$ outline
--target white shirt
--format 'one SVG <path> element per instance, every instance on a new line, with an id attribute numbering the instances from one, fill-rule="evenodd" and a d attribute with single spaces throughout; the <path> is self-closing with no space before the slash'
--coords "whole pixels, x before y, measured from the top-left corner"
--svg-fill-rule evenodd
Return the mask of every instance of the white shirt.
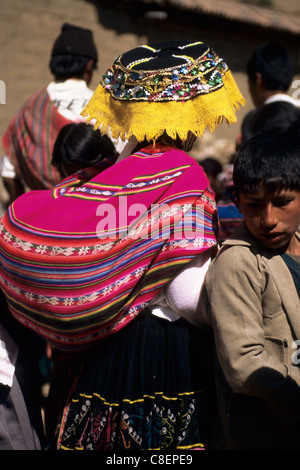
<path id="1" fill-rule="evenodd" d="M 74 122 L 79 121 L 84 121 L 83 117 L 80 114 L 83 109 L 93 95 L 93 91 L 89 88 L 84 80 L 76 79 L 69 79 L 63 82 L 52 82 L 48 85 L 47 89 L 50 99 L 55 105 L 61 115 Z"/>
<path id="2" fill-rule="evenodd" d="M 63 116 L 72 121 L 77 122 L 86 121 L 80 114 L 82 110 L 86 105 L 92 96 L 94 91 L 90 90 L 84 80 L 69 79 L 64 82 L 52 82 L 48 85 L 47 90 L 51 100 L 56 106 L 58 110 Z M 118 153 L 120 153 L 125 144 L 121 139 L 115 139 L 111 138 Z M 90 124 L 94 124 L 92 120 Z"/>
<path id="3" fill-rule="evenodd" d="M 283 93 L 279 93 L 275 94 L 265 100 L 264 104 L 268 104 L 279 101 L 283 101 L 292 104 L 297 107 L 300 108 L 300 101 L 293 98 L 287 94 Z"/>

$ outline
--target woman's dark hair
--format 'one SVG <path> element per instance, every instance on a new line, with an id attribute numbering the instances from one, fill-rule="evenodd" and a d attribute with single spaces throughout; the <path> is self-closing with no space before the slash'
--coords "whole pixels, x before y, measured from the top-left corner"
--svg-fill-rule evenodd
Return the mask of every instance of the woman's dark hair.
<path id="1" fill-rule="evenodd" d="M 117 152 L 113 143 L 107 135 L 102 136 L 99 130 L 94 130 L 91 125 L 82 122 L 80 123 L 72 123 L 65 126 L 61 129 L 54 144 L 51 163 L 62 173 L 62 168 L 68 169 L 67 173 L 69 175 L 80 169 L 87 168 L 94 165 L 104 158 L 108 157 L 117 156 Z M 65 172 L 62 176 L 66 176 Z"/>
<path id="2" fill-rule="evenodd" d="M 58 54 L 51 57 L 49 65 L 50 70 L 57 80 L 65 80 L 69 78 L 81 78 L 86 68 L 90 58 L 84 56 L 73 54 Z M 96 62 L 94 62 L 94 70 L 96 67 Z"/>
<path id="3" fill-rule="evenodd" d="M 240 150 L 237 155 L 234 165 L 233 176 L 234 189 L 237 199 L 241 193 L 256 193 L 261 182 L 271 193 L 283 189 L 300 191 L 300 141 L 287 134 L 283 134 L 279 135 L 271 132 L 255 136 L 249 140 Z"/>
<path id="4" fill-rule="evenodd" d="M 295 71 L 294 62 L 289 52 L 286 47 L 275 42 L 270 42 L 257 49 L 250 58 L 247 64 L 247 71 L 248 77 L 253 81 L 257 72 L 261 74 L 264 84 L 268 90 L 276 90 L 287 91 L 292 81 Z"/>

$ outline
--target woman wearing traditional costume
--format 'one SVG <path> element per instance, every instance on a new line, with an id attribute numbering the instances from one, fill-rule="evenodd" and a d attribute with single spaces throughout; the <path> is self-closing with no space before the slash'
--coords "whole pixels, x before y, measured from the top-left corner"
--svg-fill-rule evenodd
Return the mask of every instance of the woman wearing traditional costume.
<path id="1" fill-rule="evenodd" d="M 110 132 L 113 137 L 129 141 L 116 163 L 87 180 L 84 174 L 74 175 L 51 190 L 27 193 L 14 203 L 3 217 L 1 235 L 1 282 L 12 313 L 20 321 L 56 346 L 57 355 L 50 395 L 51 417 L 57 419 L 51 445 L 57 449 L 141 450 L 146 449 L 206 449 L 210 440 L 210 424 L 212 417 L 211 340 L 210 333 L 201 328 L 201 317 L 198 303 L 203 277 L 217 244 L 217 224 L 214 194 L 201 167 L 187 152 L 207 126 L 212 131 L 224 119 L 231 123 L 236 121 L 236 110 L 244 101 L 226 64 L 213 50 L 201 42 L 175 41 L 148 46 L 142 46 L 121 55 L 103 76 L 99 85 L 83 113 L 88 121 L 93 120 L 102 133 Z"/>

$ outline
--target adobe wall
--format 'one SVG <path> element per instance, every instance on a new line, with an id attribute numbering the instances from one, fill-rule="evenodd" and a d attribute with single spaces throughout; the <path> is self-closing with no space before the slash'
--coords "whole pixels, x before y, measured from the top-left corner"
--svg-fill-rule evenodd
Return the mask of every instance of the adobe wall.
<path id="1" fill-rule="evenodd" d="M 54 40 L 58 34 L 62 23 L 66 21 L 92 29 L 99 52 L 100 59 L 98 69 L 93 76 L 92 88 L 96 88 L 100 76 L 111 63 L 118 53 L 147 42 L 184 37 L 190 39 L 204 40 L 214 47 L 227 61 L 241 90 L 249 104 L 238 113 L 238 122 L 230 128 L 224 123 L 214 135 L 206 134 L 203 142 L 218 141 L 214 148 L 208 147 L 207 152 L 216 152 L 222 161 L 226 162 L 227 154 L 231 152 L 244 115 L 252 106 L 244 70 L 246 60 L 258 44 L 255 38 L 251 41 L 242 38 L 238 41 L 230 33 L 219 35 L 214 29 L 206 30 L 203 38 L 200 28 L 196 29 L 183 22 L 181 28 L 152 22 L 151 26 L 145 28 L 137 23 L 132 24 L 124 11 L 103 10 L 99 12 L 92 0 L 1 0 L 0 33 L 0 94 L 1 85 L 5 84 L 6 104 L 0 104 L 0 135 L 2 136 L 9 120 L 22 102 L 30 95 L 50 82 L 52 77 L 48 69 L 49 55 Z M 197 156 L 203 153 L 203 143 L 197 147 Z"/>

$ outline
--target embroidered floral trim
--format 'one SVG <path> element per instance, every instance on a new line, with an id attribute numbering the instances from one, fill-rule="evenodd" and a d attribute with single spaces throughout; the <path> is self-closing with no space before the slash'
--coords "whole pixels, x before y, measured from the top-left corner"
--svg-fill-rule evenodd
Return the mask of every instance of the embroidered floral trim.
<path id="1" fill-rule="evenodd" d="M 207 445 L 198 422 L 197 411 L 202 406 L 202 399 L 206 404 L 205 397 L 202 391 L 183 393 L 173 397 L 168 397 L 162 392 L 156 392 L 150 396 L 145 394 L 136 400 L 124 399 L 119 402 L 112 402 L 97 393 L 78 393 L 73 396 L 68 406 L 64 409 L 58 435 L 58 449 L 66 449 L 71 450 L 76 449 L 89 450 L 104 449 L 113 450 L 116 441 L 118 441 L 117 449 L 124 447 L 125 450 L 141 449 L 160 449 L 164 450 L 171 449 L 206 449 Z"/>
<path id="2" fill-rule="evenodd" d="M 192 208 L 191 204 L 185 204 L 182 206 L 178 206 L 170 207 L 169 210 L 160 211 L 160 206 L 154 207 L 146 221 L 138 223 L 136 228 L 128 230 L 127 235 L 123 235 L 118 238 L 117 228 L 116 231 L 116 239 L 102 244 L 96 244 L 91 246 L 73 247 L 64 247 L 36 244 L 24 241 L 16 237 L 4 228 L 3 224 L 0 225 L 0 234 L 6 242 L 11 244 L 14 248 L 19 248 L 27 252 L 34 252 L 38 254 L 47 254 L 51 256 L 60 256 L 62 255 L 68 257 L 74 255 L 78 256 L 93 255 L 104 251 L 108 251 L 117 243 L 121 240 L 130 239 L 136 237 L 150 227 L 153 227 L 158 221 L 173 217 L 180 212 L 183 216 Z M 166 229 L 170 228 L 167 224 Z M 206 201 L 210 201 L 209 197 Z"/>
<path id="3" fill-rule="evenodd" d="M 53 296 L 47 296 L 33 293 L 20 288 L 13 285 L 2 276 L 0 276 L 1 282 L 9 290 L 19 297 L 23 297 L 30 302 L 42 304 L 49 304 L 55 306 L 73 307 L 78 306 L 96 301 L 100 296 L 104 297 L 116 291 L 124 284 L 130 282 L 134 278 L 142 277 L 142 275 L 146 272 L 146 268 L 139 268 L 139 269 L 112 284 L 107 286 L 101 290 L 96 291 L 88 295 L 80 296 L 63 297 Z M 128 312 L 129 315 L 135 315 L 139 309 L 136 307 L 132 307 Z"/>
<path id="4" fill-rule="evenodd" d="M 70 187 L 56 188 L 55 190 L 60 196 L 69 195 L 76 197 L 80 197 L 83 193 L 84 194 L 90 197 L 110 197 L 115 195 L 116 193 L 121 194 L 127 190 L 131 190 L 135 189 L 148 187 L 156 185 L 162 183 L 172 183 L 173 179 L 179 177 L 184 171 L 176 171 L 162 177 L 156 177 L 149 181 L 131 182 L 124 186 L 125 187 L 120 187 L 114 191 L 106 189 L 100 189 L 87 184 L 81 187 L 72 186 Z"/>
<path id="5" fill-rule="evenodd" d="M 77 255 L 83 256 L 87 254 L 96 254 L 102 251 L 108 251 L 112 248 L 115 243 L 114 241 L 108 242 L 109 243 L 98 244 L 88 247 L 87 246 L 81 247 L 62 247 L 54 246 L 40 245 L 22 241 L 21 239 L 14 236 L 5 229 L 1 223 L 0 228 L 0 233 L 6 242 L 11 243 L 13 247 L 20 248 L 25 251 L 31 251 L 40 254 L 44 254 L 46 253 L 52 256 L 62 255 L 66 256 Z"/>
<path id="6" fill-rule="evenodd" d="M 190 210 L 198 210 L 198 206 L 195 208 L 190 204 L 172 206 L 168 209 L 161 211 L 161 206 L 154 207 L 147 214 L 147 219 L 143 222 L 143 218 L 138 222 L 136 227 L 128 230 L 128 232 L 118 232 L 116 226 L 115 236 L 113 240 L 105 243 L 105 242 L 89 246 L 75 247 L 64 247 L 35 244 L 30 242 L 24 241 L 13 235 L 0 224 L 0 235 L 6 242 L 11 244 L 14 248 L 19 248 L 26 252 L 34 252 L 41 255 L 46 254 L 52 256 L 77 256 L 94 255 L 103 251 L 107 252 L 117 243 L 121 241 L 136 238 L 140 235 L 144 238 L 154 236 L 156 239 L 158 235 L 151 229 L 161 221 L 170 219 L 178 214 L 181 214 L 186 232 L 190 228 L 189 221 L 183 220 L 183 217 L 188 214 Z M 202 194 L 200 206 L 200 212 L 197 213 L 197 220 L 202 220 L 202 204 L 204 203 L 215 210 L 216 204 L 214 200 Z M 185 243 L 189 244 L 191 241 L 183 240 L 179 240 L 175 242 L 167 243 L 162 250 L 172 249 Z M 211 240 L 199 239 L 195 238 L 193 241 L 194 246 L 199 246 L 199 242 L 209 244 Z M 165 231 L 170 229 L 168 222 L 165 227 Z M 162 225 L 160 233 L 162 233 L 164 228 Z M 184 228 L 180 224 L 179 227 Z M 95 232 L 95 237 L 98 235 Z"/>

